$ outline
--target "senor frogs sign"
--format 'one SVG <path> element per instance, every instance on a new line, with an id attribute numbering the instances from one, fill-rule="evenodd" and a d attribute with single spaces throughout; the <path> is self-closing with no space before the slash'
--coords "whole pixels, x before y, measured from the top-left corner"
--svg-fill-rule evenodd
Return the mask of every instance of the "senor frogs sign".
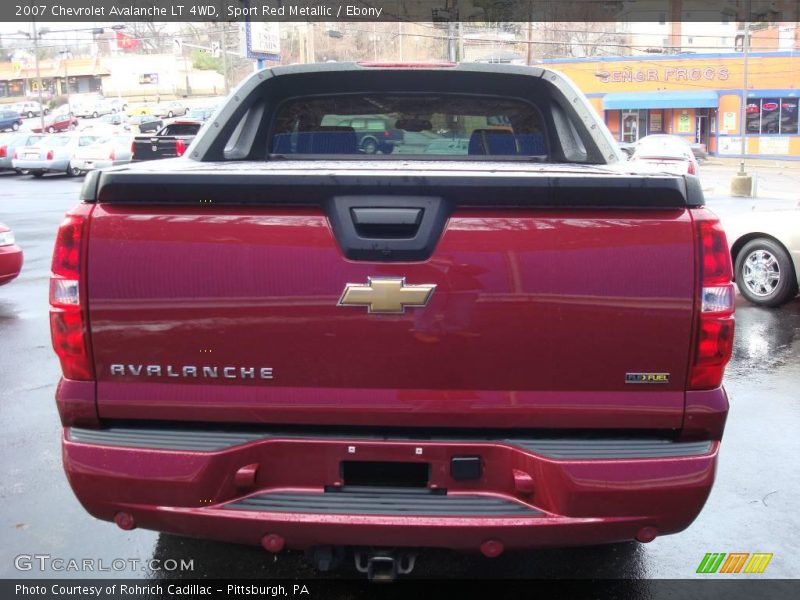
<path id="1" fill-rule="evenodd" d="M 696 67 L 692 68 L 670 67 L 653 67 L 636 69 L 627 68 L 619 70 L 607 71 L 600 71 L 596 74 L 602 83 L 617 82 L 634 82 L 657 81 L 665 82 L 688 81 L 726 81 L 729 77 L 729 69 L 724 67 Z"/>

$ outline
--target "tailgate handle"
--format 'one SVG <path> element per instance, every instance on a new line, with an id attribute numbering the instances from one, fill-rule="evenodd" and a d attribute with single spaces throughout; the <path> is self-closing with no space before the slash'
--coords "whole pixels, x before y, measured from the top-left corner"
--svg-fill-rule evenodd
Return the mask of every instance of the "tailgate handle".
<path id="1" fill-rule="evenodd" d="M 422 221 L 424 208 L 360 207 L 352 207 L 350 211 L 354 226 L 358 235 L 363 238 L 374 239 L 394 239 L 413 238 L 416 234 Z"/>

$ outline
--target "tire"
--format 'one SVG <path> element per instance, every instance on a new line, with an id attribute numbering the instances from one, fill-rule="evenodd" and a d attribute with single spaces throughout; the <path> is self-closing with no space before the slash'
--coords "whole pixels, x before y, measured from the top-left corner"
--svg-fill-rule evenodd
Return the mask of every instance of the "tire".
<path id="1" fill-rule="evenodd" d="M 378 149 L 378 145 L 377 141 L 373 138 L 365 138 L 361 144 L 361 150 L 366 154 L 375 154 Z"/>
<path id="2" fill-rule="evenodd" d="M 18 123 L 13 123 L 12 128 L 13 131 L 18 131 L 20 127 L 20 126 Z"/>
<path id="3" fill-rule="evenodd" d="M 44 110 L 44 114 L 45 116 L 50 112 L 48 108 L 45 108 Z"/>
<path id="4" fill-rule="evenodd" d="M 30 171 L 30 174 L 37 179 L 43 177 L 44 173 L 43 171 Z"/>
<path id="5" fill-rule="evenodd" d="M 797 294 L 798 288 L 796 276 L 790 256 L 780 244 L 771 239 L 759 238 L 747 243 L 738 253 L 735 266 L 735 278 L 740 293 L 750 302 L 759 306 L 770 307 L 777 307 L 792 299 Z"/>
<path id="6" fill-rule="evenodd" d="M 18 175 L 22 175 L 23 173 L 24 172 L 20 169 L 14 169 L 15 174 Z"/>
<path id="7" fill-rule="evenodd" d="M 92 118 L 98 118 L 99 116 L 98 112 L 96 111 L 95 110 L 92 114 Z"/>
<path id="8" fill-rule="evenodd" d="M 81 175 L 81 170 L 76 167 L 73 167 L 70 162 L 67 167 L 66 172 L 67 175 L 71 177 L 77 177 Z"/>
<path id="9" fill-rule="evenodd" d="M 27 114 L 27 118 L 32 118 L 34 115 L 35 114 L 31 112 L 33 111 L 28 111 Z"/>
<path id="10" fill-rule="evenodd" d="M 47 128 L 47 132 L 52 134 L 56 132 L 56 129 L 52 126 L 51 126 Z"/>
<path id="11" fill-rule="evenodd" d="M 167 115 L 167 118 L 173 118 L 174 116 L 174 115 L 172 111 L 169 111 Z"/>
<path id="12" fill-rule="evenodd" d="M 70 131 L 74 131 L 76 129 L 76 125 L 72 123 L 68 126 L 68 130 Z"/>

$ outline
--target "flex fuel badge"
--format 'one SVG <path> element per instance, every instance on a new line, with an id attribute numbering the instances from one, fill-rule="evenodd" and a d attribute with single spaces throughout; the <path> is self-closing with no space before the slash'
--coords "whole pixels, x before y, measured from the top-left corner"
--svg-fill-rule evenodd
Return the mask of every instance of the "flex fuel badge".
<path id="1" fill-rule="evenodd" d="M 670 382 L 670 373 L 625 373 L 625 383 L 630 384 L 665 384 Z"/>

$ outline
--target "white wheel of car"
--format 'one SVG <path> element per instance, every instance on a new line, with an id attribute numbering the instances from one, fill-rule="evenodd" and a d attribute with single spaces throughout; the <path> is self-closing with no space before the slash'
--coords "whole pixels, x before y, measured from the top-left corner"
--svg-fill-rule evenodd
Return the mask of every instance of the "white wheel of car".
<path id="1" fill-rule="evenodd" d="M 34 115 L 32 111 L 28 111 L 27 113 L 27 117 L 30 118 L 32 118 Z"/>
<path id="2" fill-rule="evenodd" d="M 80 176 L 82 172 L 79 168 L 75 167 L 70 163 L 67 168 L 67 175 L 71 177 L 75 177 Z"/>
<path id="3" fill-rule="evenodd" d="M 18 131 L 20 126 L 19 125 L 18 123 L 13 123 L 12 128 L 13 131 Z"/>
<path id="4" fill-rule="evenodd" d="M 751 302 L 760 306 L 777 307 L 794 297 L 798 289 L 797 282 L 790 256 L 781 245 L 770 239 L 754 239 L 746 244 L 737 255 L 735 267 L 735 277 L 740 293 Z"/>
<path id="5" fill-rule="evenodd" d="M 167 115 L 168 118 L 172 118 L 174 115 L 172 111 L 169 111 Z"/>
<path id="6" fill-rule="evenodd" d="M 75 124 L 71 124 L 68 126 L 68 130 L 70 131 L 74 131 L 76 129 L 76 125 Z"/>
<path id="7" fill-rule="evenodd" d="M 51 126 L 47 128 L 47 132 L 53 134 L 51 133 L 55 133 L 56 130 L 55 129 L 53 126 Z"/>
<path id="8" fill-rule="evenodd" d="M 100 114 L 96 111 L 95 110 L 92 114 L 92 118 L 97 118 L 99 115 Z"/>

